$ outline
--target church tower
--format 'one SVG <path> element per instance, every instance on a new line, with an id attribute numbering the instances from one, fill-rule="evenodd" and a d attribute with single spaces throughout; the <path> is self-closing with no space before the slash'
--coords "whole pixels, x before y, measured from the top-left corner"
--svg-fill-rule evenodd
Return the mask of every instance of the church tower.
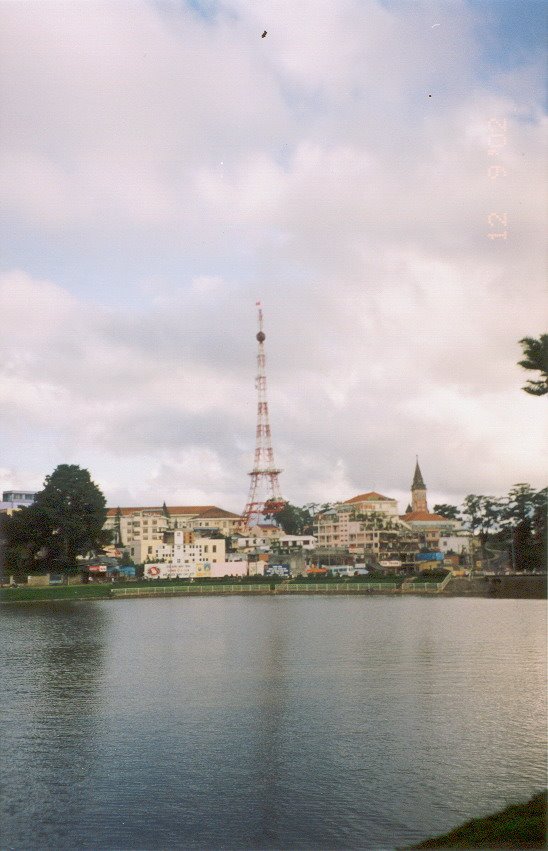
<path id="1" fill-rule="evenodd" d="M 412 512 L 428 512 L 426 493 L 426 487 L 423 480 L 417 457 L 417 458 L 413 481 L 411 488 L 412 500 Z"/>

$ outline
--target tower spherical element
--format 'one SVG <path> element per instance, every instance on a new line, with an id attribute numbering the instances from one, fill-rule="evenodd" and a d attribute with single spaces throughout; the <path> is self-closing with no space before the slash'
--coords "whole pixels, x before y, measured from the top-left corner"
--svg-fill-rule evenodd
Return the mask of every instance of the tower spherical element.
<path id="1" fill-rule="evenodd" d="M 268 410 L 264 343 L 266 336 L 263 330 L 263 316 L 260 302 L 257 302 L 258 314 L 258 324 L 256 339 L 258 343 L 257 360 L 257 371 L 255 383 L 257 394 L 257 420 L 254 462 L 253 468 L 250 472 L 250 483 L 248 499 L 239 523 L 239 529 L 246 529 L 258 523 L 266 516 L 274 515 L 283 509 L 285 502 L 281 494 L 278 478 L 281 471 L 275 464 Z"/>

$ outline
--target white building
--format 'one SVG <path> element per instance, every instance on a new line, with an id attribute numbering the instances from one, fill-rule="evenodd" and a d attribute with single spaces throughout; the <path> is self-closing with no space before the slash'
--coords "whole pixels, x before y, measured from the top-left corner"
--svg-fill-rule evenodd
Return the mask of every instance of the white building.
<path id="1" fill-rule="evenodd" d="M 347 549 L 351 552 L 363 553 L 365 549 L 374 551 L 381 532 L 386 526 L 408 530 L 399 520 L 397 501 L 375 492 L 369 492 L 349 499 L 318 515 L 316 519 L 317 529 L 317 544 L 319 548 L 338 549 Z"/>
<path id="2" fill-rule="evenodd" d="M 282 534 L 276 537 L 253 535 L 237 538 L 235 542 L 235 547 L 238 551 L 247 553 L 259 551 L 266 552 L 273 552 L 277 549 L 288 550 L 298 549 L 313 550 L 316 546 L 316 537 L 311 535 L 303 536 Z"/>
<path id="3" fill-rule="evenodd" d="M 138 563 L 159 558 L 158 552 L 164 540 L 164 533 L 168 531 L 185 530 L 205 535 L 209 537 L 215 532 L 228 537 L 233 534 L 238 525 L 239 515 L 226 511 L 215 506 L 165 506 L 108 508 L 104 528 L 112 532 L 114 545 L 128 548 L 132 559 Z"/>
<path id="4" fill-rule="evenodd" d="M 2 494 L 2 500 L 0 503 L 0 512 L 11 514 L 15 510 L 32 505 L 36 496 L 36 492 L 26 492 L 19 490 L 13 490 L 11 491 L 4 491 Z"/>
<path id="5" fill-rule="evenodd" d="M 459 555 L 468 554 L 471 552 L 472 545 L 471 544 L 472 535 L 464 531 L 459 533 L 440 535 L 439 542 L 439 549 L 444 553 L 449 553 L 451 552 Z"/>
<path id="6" fill-rule="evenodd" d="M 182 530 L 176 530 L 173 534 L 173 543 L 163 543 L 159 545 L 156 558 L 162 561 L 170 562 L 176 567 L 183 565 L 194 565 L 207 562 L 211 564 L 222 563 L 226 561 L 224 538 L 214 538 L 198 537 L 194 535 L 189 535 Z"/>
<path id="7" fill-rule="evenodd" d="M 297 549 L 314 550 L 317 544 L 317 540 L 315 536 L 309 535 L 305 536 L 293 535 L 284 535 L 279 539 L 282 549 Z"/>

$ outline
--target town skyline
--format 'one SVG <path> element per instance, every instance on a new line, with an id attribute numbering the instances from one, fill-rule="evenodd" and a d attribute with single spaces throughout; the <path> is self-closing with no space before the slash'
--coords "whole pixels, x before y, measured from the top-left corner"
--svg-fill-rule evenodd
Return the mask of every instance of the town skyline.
<path id="1" fill-rule="evenodd" d="M 468 493 L 503 495 L 517 482 L 545 485 L 545 401 L 524 394 L 519 339 L 546 331 L 543 134 L 546 124 L 542 4 L 533 2 L 315 2 L 258 4 L 244 0 L 178 3 L 60 4 L 2 4 L 2 105 L 0 188 L 7 214 L 0 282 L 2 329 L 0 368 L 0 490 L 38 490 L 57 464 L 72 463 L 88 469 L 111 505 L 215 504 L 240 514 L 246 502 L 256 426 L 256 300 L 264 304 L 270 422 L 282 496 L 295 505 L 343 500 L 365 491 L 380 491 L 405 507 L 417 454 L 432 503 L 460 503 Z"/>

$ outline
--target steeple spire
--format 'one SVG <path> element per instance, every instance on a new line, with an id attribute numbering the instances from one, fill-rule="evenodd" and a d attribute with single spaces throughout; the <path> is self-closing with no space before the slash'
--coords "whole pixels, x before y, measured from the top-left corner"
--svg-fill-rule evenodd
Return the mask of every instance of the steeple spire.
<path id="1" fill-rule="evenodd" d="M 411 488 L 412 504 L 412 512 L 428 512 L 426 492 L 426 488 L 419 465 L 417 455 L 416 464 L 413 481 Z"/>
<path id="2" fill-rule="evenodd" d="M 416 464 L 412 486 L 412 491 L 417 489 L 426 490 L 426 487 L 422 477 L 418 461 L 418 455 L 416 459 Z"/>

